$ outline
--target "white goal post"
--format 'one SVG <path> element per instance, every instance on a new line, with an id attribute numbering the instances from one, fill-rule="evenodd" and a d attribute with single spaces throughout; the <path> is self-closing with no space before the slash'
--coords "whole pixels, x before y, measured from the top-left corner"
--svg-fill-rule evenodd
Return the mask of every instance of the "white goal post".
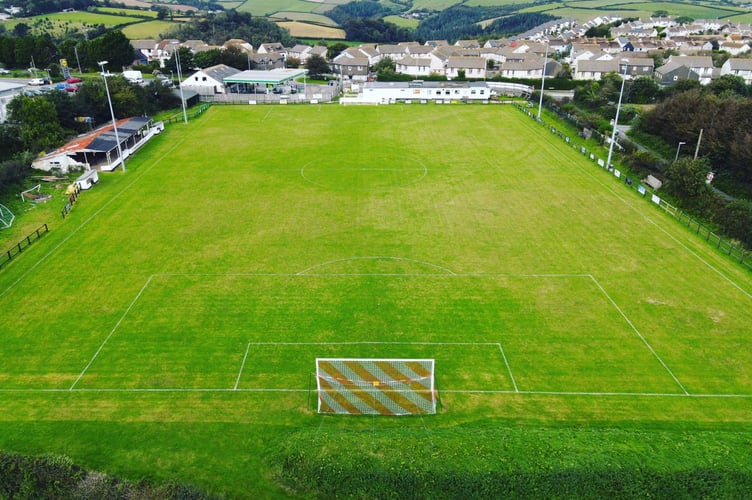
<path id="1" fill-rule="evenodd" d="M 13 213 L 6 207 L 0 203 L 0 229 L 10 228 L 11 227 L 15 217 Z"/>
<path id="2" fill-rule="evenodd" d="M 437 398 L 435 387 L 434 359 L 368 359 L 346 358 L 316 358 L 316 373 L 319 413 L 381 415 L 398 415 L 435 414 Z"/>

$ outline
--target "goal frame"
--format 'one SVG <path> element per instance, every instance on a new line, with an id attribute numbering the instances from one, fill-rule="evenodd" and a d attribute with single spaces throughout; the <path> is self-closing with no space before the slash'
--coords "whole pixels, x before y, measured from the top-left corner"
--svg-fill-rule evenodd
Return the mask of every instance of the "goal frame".
<path id="1" fill-rule="evenodd" d="M 348 415 L 387 415 L 394 416 L 435 414 L 438 400 L 435 381 L 435 359 L 391 358 L 316 358 L 317 413 Z"/>

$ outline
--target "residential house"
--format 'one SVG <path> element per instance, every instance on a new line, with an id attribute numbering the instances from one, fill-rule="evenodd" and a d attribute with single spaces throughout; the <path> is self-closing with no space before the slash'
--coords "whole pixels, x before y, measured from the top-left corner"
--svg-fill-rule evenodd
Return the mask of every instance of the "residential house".
<path id="1" fill-rule="evenodd" d="M 284 46 L 280 43 L 261 43 L 256 53 L 262 54 L 279 53 L 286 53 Z"/>
<path id="2" fill-rule="evenodd" d="M 378 46 L 378 51 L 382 58 L 389 57 L 393 61 L 397 61 L 401 59 L 407 55 L 407 47 L 398 45 L 387 44 L 383 44 Z"/>
<path id="3" fill-rule="evenodd" d="M 222 50 L 232 47 L 239 49 L 243 53 L 250 55 L 254 53 L 253 45 L 243 39 L 229 39 L 221 46 Z"/>
<path id="4" fill-rule="evenodd" d="M 287 58 L 293 59 L 297 59 L 302 64 L 306 63 L 305 62 L 311 54 L 312 47 L 308 45 L 301 44 L 297 44 L 291 48 L 287 49 Z"/>
<path id="5" fill-rule="evenodd" d="M 479 57 L 449 57 L 446 66 L 446 75 L 448 79 L 455 79 L 464 74 L 465 78 L 472 79 L 481 79 L 486 78 L 486 72 L 487 64 L 486 59 Z"/>
<path id="6" fill-rule="evenodd" d="M 691 72 L 698 75 L 700 83 L 704 85 L 709 84 L 714 74 L 714 68 L 711 56 L 670 56 L 667 62 L 659 68 L 656 68 L 655 72 L 661 80 L 661 84 L 669 85 L 681 78 L 682 72 L 675 72 L 676 69 L 683 67 L 690 71 L 685 72 L 686 77 L 691 77 Z M 664 82 L 664 76 L 671 72 L 671 82 Z M 674 76 L 678 77 L 675 80 Z"/>
<path id="7" fill-rule="evenodd" d="M 719 42 L 719 50 L 727 52 L 733 57 L 735 57 L 750 51 L 750 45 L 748 42 L 738 41 L 733 41 L 723 40 Z"/>
<path id="8" fill-rule="evenodd" d="M 544 65 L 543 58 L 533 55 L 532 55 L 520 61 L 507 60 L 507 61 L 503 63 L 499 71 L 499 75 L 506 78 L 537 79 L 543 78 L 542 76 Z"/>
<path id="9" fill-rule="evenodd" d="M 423 57 L 418 57 L 406 56 L 397 61 L 396 62 L 396 73 L 411 75 L 416 77 L 427 76 L 431 74 L 431 58 Z"/>
<path id="10" fill-rule="evenodd" d="M 339 54 L 332 62 L 333 70 L 343 76 L 356 81 L 363 81 L 367 80 L 370 64 L 368 57 L 356 48 L 349 48 Z"/>
<path id="11" fill-rule="evenodd" d="M 599 80 L 608 73 L 619 71 L 619 61 L 614 59 L 606 61 L 594 60 L 579 60 L 572 69 L 572 78 L 575 80 Z"/>
<path id="12" fill-rule="evenodd" d="M 132 40 L 131 43 L 135 52 L 135 60 L 142 64 L 147 64 L 158 59 L 156 58 L 158 42 L 155 40 L 145 39 L 143 40 Z"/>
<path id="13" fill-rule="evenodd" d="M 747 85 L 752 85 L 752 59 L 748 58 L 730 58 L 721 66 L 721 75 L 728 75 L 726 74 L 742 77 Z"/>
<path id="14" fill-rule="evenodd" d="M 641 77 L 651 77 L 654 71 L 655 63 L 653 59 L 648 57 L 630 57 L 627 59 L 620 59 L 618 72 L 623 75 L 626 64 L 626 71 L 627 79 L 635 79 Z"/>

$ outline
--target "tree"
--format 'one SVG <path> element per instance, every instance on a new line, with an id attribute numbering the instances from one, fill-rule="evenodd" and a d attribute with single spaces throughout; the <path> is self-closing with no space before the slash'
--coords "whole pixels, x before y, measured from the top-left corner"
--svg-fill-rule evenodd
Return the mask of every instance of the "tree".
<path id="1" fill-rule="evenodd" d="M 251 69 L 255 68 L 255 63 L 250 58 L 248 53 L 236 46 L 230 46 L 220 52 L 220 63 L 238 69 Z M 183 52 L 180 52 L 181 64 L 185 69 L 186 67 L 183 62 Z"/>
<path id="2" fill-rule="evenodd" d="M 716 221 L 726 235 L 737 239 L 748 248 L 752 248 L 752 201 L 739 199 L 732 201 L 720 209 L 716 217 Z"/>
<path id="3" fill-rule="evenodd" d="M 730 97 L 735 96 L 744 97 L 749 95 L 749 90 L 743 78 L 736 75 L 728 74 L 722 76 L 719 78 L 712 81 L 707 87 L 708 91 L 718 96 L 725 96 Z"/>
<path id="4" fill-rule="evenodd" d="M 707 200 L 710 190 L 706 181 L 710 170 L 708 161 L 704 158 L 693 159 L 685 157 L 677 160 L 671 164 L 665 172 L 666 182 L 666 190 L 676 196 L 681 200 L 683 205 L 689 208 L 701 208 Z"/>
<path id="5" fill-rule="evenodd" d="M 327 47 L 327 58 L 332 61 L 337 56 L 348 48 L 347 44 L 341 42 L 337 42 L 332 44 Z"/>
<path id="6" fill-rule="evenodd" d="M 322 57 L 314 54 L 307 58 L 305 66 L 312 78 L 316 78 L 326 74 L 330 73 L 330 69 L 329 65 L 326 60 Z"/>
<path id="7" fill-rule="evenodd" d="M 285 67 L 288 68 L 296 68 L 300 67 L 301 62 L 299 61 L 301 60 L 295 57 L 288 57 L 285 61 Z"/>
<path id="8" fill-rule="evenodd" d="M 55 148 L 62 144 L 65 134 L 59 122 L 54 104 L 45 99 L 38 99 L 21 95 L 13 99 L 8 105 L 9 115 L 9 120 L 19 124 L 19 136 L 25 150 L 35 153 Z"/>
<path id="9" fill-rule="evenodd" d="M 192 68 L 196 66 L 193 53 L 188 47 L 178 47 L 177 50 L 181 68 L 181 74 L 185 75 Z M 172 56 L 164 62 L 164 71 L 173 71 L 177 76 L 177 61 L 174 52 Z"/>
<path id="10" fill-rule="evenodd" d="M 380 60 L 374 65 L 372 69 L 377 73 L 384 72 L 396 72 L 396 63 L 391 57 L 387 56 Z"/>
<path id="11" fill-rule="evenodd" d="M 96 68 L 99 61 L 108 61 L 108 67 L 117 69 L 128 66 L 134 61 L 134 49 L 125 35 L 118 30 L 108 32 L 100 37 L 85 43 L 87 49 L 83 51 L 86 56 L 85 65 L 91 68 Z M 78 55 L 81 56 L 81 50 Z"/>
<path id="12" fill-rule="evenodd" d="M 639 77 L 629 84 L 629 90 L 627 94 L 627 102 L 638 104 L 648 104 L 655 103 L 660 94 L 660 88 L 657 82 L 653 78 L 647 77 Z"/>
<path id="13" fill-rule="evenodd" d="M 194 63 L 196 67 L 203 68 L 207 68 L 222 63 L 222 51 L 219 49 L 210 49 L 210 50 L 199 52 L 194 55 Z M 169 69 L 165 68 L 169 73 Z"/>

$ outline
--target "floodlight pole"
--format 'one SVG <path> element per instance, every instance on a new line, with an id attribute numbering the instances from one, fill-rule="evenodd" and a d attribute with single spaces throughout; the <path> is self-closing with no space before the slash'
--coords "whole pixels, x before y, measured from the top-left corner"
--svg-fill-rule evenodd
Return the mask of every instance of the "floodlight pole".
<path id="1" fill-rule="evenodd" d="M 184 121 L 185 124 L 188 124 L 188 120 L 182 86 L 181 75 L 181 68 L 179 56 L 179 47 L 175 46 L 175 51 L 174 49 L 176 60 L 176 66 L 178 78 L 178 82 L 181 99 L 182 108 Z M 172 45 L 177 45 L 174 41 Z"/>
<path id="2" fill-rule="evenodd" d="M 628 66 L 628 60 L 623 58 L 624 65 L 624 69 L 619 97 L 613 128 L 606 165 L 606 169 L 610 169 L 611 161 L 618 123 L 618 119 L 621 105 Z"/>
<path id="3" fill-rule="evenodd" d="M 537 114 L 537 120 L 540 121 L 541 119 L 541 115 L 543 99 L 545 79 L 546 68 L 547 56 L 549 45 L 548 39 L 546 42 L 546 46 L 543 63 L 542 75 L 540 96 L 538 113 Z"/>
<path id="4" fill-rule="evenodd" d="M 104 81 L 109 107 L 113 124 L 113 126 L 119 159 L 121 163 L 122 167 L 122 171 L 125 172 L 126 168 L 120 143 L 115 116 L 109 91 L 108 86 L 106 74 L 104 67 L 109 61 L 101 61 L 96 64 L 100 65 L 102 77 Z"/>

